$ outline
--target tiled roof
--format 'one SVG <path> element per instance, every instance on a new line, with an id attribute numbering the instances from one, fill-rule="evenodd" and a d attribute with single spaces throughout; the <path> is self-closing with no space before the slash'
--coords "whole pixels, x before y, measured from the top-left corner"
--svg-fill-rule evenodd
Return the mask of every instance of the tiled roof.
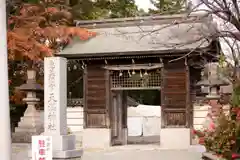
<path id="1" fill-rule="evenodd" d="M 93 31 L 97 32 L 97 36 L 87 41 L 76 40 L 59 53 L 57 55 L 68 57 L 74 56 L 83 57 L 94 57 L 128 55 L 140 55 L 147 52 L 153 54 L 169 54 L 172 52 L 184 52 L 195 49 L 207 48 L 211 43 L 211 39 L 207 38 L 215 31 L 215 27 L 212 22 L 210 17 L 205 15 L 193 15 L 187 16 L 185 13 L 180 15 L 135 18 L 92 21 L 79 21 L 78 23 L 80 27 L 87 28 Z"/>

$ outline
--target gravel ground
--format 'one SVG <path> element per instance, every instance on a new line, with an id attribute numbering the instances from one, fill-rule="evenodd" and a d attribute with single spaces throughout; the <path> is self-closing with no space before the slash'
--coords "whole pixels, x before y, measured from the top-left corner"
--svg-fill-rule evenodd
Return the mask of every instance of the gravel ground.
<path id="1" fill-rule="evenodd" d="M 105 150 L 95 149 L 88 149 L 84 150 L 84 153 L 82 158 L 74 159 L 75 160 L 147 160 L 150 158 L 153 160 L 201 160 L 201 153 L 202 147 L 195 146 L 188 150 L 165 150 L 161 149 L 156 145 L 126 145 L 128 146 L 123 146 L 113 147 L 109 149 Z M 29 160 L 28 155 L 28 148 L 31 146 L 28 144 L 13 144 L 12 147 L 12 160 Z"/>

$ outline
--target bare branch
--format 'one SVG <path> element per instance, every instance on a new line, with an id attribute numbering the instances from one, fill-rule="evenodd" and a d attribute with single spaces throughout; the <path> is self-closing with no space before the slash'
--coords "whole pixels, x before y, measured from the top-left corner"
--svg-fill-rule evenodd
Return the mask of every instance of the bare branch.
<path id="1" fill-rule="evenodd" d="M 169 61 L 170 63 L 176 61 L 183 59 L 187 57 L 196 50 L 195 48 L 191 50 L 191 51 L 184 55 L 180 57 Z M 202 41 L 202 43 L 197 46 L 200 47 L 203 43 Z"/>

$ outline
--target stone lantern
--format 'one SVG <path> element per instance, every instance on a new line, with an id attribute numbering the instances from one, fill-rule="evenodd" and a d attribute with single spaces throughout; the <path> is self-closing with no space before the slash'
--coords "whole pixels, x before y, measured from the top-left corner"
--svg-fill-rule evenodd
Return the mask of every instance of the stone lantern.
<path id="1" fill-rule="evenodd" d="M 27 108 L 23 116 L 18 124 L 18 127 L 15 128 L 15 134 L 14 132 L 12 138 L 14 142 L 31 142 L 31 136 L 40 134 L 44 131 L 43 124 L 43 119 L 41 115 L 39 110 L 36 109 L 36 105 L 39 103 L 40 99 L 36 97 L 37 92 L 39 92 L 43 91 L 43 87 L 39 84 L 36 81 L 36 71 L 34 70 L 28 70 L 27 73 L 27 80 L 26 84 L 22 84 L 18 89 L 26 92 L 26 96 L 27 97 L 22 100 L 27 104 Z"/>
<path id="2" fill-rule="evenodd" d="M 196 84 L 199 86 L 208 87 L 208 94 L 206 95 L 206 99 L 211 107 L 210 109 L 209 107 L 209 115 L 213 118 L 217 117 L 222 110 L 222 106 L 219 102 L 220 98 L 221 98 L 220 89 L 221 86 L 226 86 L 230 84 L 219 75 L 218 70 L 218 64 L 216 63 L 212 63 L 207 65 L 205 69 L 209 70 L 208 71 L 208 73 L 207 77 L 203 75 L 203 79 Z"/>
<path id="3" fill-rule="evenodd" d="M 230 84 L 227 81 L 222 78 L 218 72 L 218 65 L 215 63 L 210 63 L 212 64 L 208 64 L 208 66 L 206 66 L 207 71 L 208 69 L 208 73 L 207 77 L 205 76 L 203 76 L 202 80 L 197 83 L 197 86 L 206 87 L 208 87 L 208 94 L 206 96 L 207 99 L 212 100 L 210 99 L 219 100 L 221 96 L 220 93 L 220 87 L 223 86 L 227 86 Z"/>
<path id="4" fill-rule="evenodd" d="M 210 78 L 204 79 L 198 82 L 197 85 L 200 86 L 207 87 L 209 88 L 208 93 L 206 96 L 207 99 L 217 99 L 219 100 L 221 96 L 220 93 L 220 87 L 222 86 L 226 86 L 230 84 L 226 81 L 222 79 L 211 77 Z"/>

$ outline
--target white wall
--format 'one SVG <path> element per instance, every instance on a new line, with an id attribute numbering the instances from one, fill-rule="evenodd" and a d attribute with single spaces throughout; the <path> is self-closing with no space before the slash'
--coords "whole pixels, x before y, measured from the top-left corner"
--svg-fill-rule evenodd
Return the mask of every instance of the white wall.
<path id="1" fill-rule="evenodd" d="M 149 136 L 160 135 L 161 121 L 161 117 L 160 119 L 161 113 L 161 108 L 160 106 L 140 105 L 136 107 L 129 107 L 128 110 L 128 119 L 127 117 L 128 123 L 128 136 Z"/>
<path id="2" fill-rule="evenodd" d="M 128 124 L 128 135 L 131 136 L 148 136 L 159 135 L 160 133 L 160 129 L 161 123 L 160 119 L 161 111 L 160 106 L 139 105 L 138 107 L 128 107 L 128 120 L 127 118 Z M 67 110 L 67 122 L 68 126 L 72 133 L 73 132 L 81 132 L 83 128 L 83 108 L 81 107 L 76 107 L 72 108 L 68 107 Z"/>
<path id="3" fill-rule="evenodd" d="M 72 132 L 81 132 L 83 128 L 83 108 L 81 107 L 76 107 L 72 108 L 68 107 L 67 110 L 67 124 L 69 128 L 71 131 Z"/>
<path id="4" fill-rule="evenodd" d="M 76 142 L 77 147 L 80 147 L 82 144 L 82 138 L 83 122 L 83 109 L 82 107 L 78 107 L 72 108 L 68 107 L 67 110 L 67 123 L 68 127 L 72 133 L 74 133 L 76 137 L 76 141 L 77 143 Z"/>
<path id="5" fill-rule="evenodd" d="M 128 107 L 128 119 L 127 117 L 128 125 L 128 136 L 149 136 L 160 135 L 161 123 L 161 108 L 160 106 L 140 105 L 137 107 Z M 83 128 L 83 108 L 81 107 L 69 108 L 68 106 L 67 111 L 67 122 L 69 129 L 73 132 L 81 132 Z M 206 116 L 207 116 L 208 110 L 210 106 L 208 105 L 201 106 L 199 105 L 194 105 L 194 118 L 193 122 L 195 130 L 196 129 L 201 129 Z M 224 108 L 226 114 L 228 111 L 229 105 L 225 105 Z"/>

